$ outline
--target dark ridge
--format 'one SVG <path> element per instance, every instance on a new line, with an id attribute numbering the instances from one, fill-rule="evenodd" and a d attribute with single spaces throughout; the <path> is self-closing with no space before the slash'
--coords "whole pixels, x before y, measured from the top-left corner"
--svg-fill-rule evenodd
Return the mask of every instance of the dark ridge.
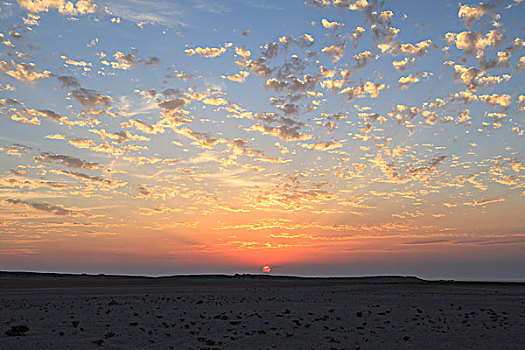
<path id="1" fill-rule="evenodd" d="M 472 281 L 450 280 L 427 280 L 414 276 L 383 275 L 377 276 L 335 277 L 309 277 L 280 275 L 258 274 L 236 274 L 232 275 L 220 274 L 178 275 L 160 276 L 114 275 L 110 274 L 88 274 L 29 272 L 22 271 L 0 271 L 0 280 L 70 280 L 97 281 L 104 280 L 167 281 L 201 280 L 242 281 L 310 281 L 327 282 L 384 283 L 401 283 L 447 285 L 504 285 L 525 286 L 525 282 L 511 281 Z"/>
<path id="2" fill-rule="evenodd" d="M 80 274 L 60 273 L 29 272 L 21 271 L 0 271 L 0 279 L 128 279 L 132 278 L 143 279 L 150 279 L 154 277 L 142 276 L 111 275 L 101 274 L 88 274 L 84 273 Z"/>
<path id="3" fill-rule="evenodd" d="M 194 279 L 198 279 L 202 280 L 207 279 L 234 280 L 277 280 L 281 281 L 292 280 L 317 281 L 339 281 L 375 283 L 425 283 L 428 281 L 412 276 L 372 276 L 350 277 L 306 277 L 277 275 L 255 274 L 237 274 L 233 275 L 217 274 L 185 275 L 157 276 L 159 277 L 144 276 L 93 274 L 46 273 L 38 272 L 9 271 L 0 271 L 0 279 L 98 279 L 136 279 L 159 280 Z"/>
<path id="4" fill-rule="evenodd" d="M 390 276 L 370 276 L 348 277 L 311 277 L 289 276 L 272 275 L 244 274 L 236 274 L 232 276 L 223 276 L 227 278 L 242 279 L 253 279 L 262 280 L 266 279 L 271 280 L 298 280 L 339 281 L 371 282 L 384 283 L 400 282 L 405 283 L 423 283 L 428 282 L 420 278 L 413 276 L 398 276 L 394 275 Z"/>

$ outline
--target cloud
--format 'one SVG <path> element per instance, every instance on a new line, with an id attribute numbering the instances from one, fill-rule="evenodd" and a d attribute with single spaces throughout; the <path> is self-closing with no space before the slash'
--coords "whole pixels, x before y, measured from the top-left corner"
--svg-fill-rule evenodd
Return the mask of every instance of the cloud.
<path id="1" fill-rule="evenodd" d="M 334 63 L 337 62 L 343 57 L 344 53 L 344 44 L 334 44 L 336 45 L 332 45 L 324 47 L 321 51 L 321 52 L 331 56 Z"/>
<path id="2" fill-rule="evenodd" d="M 304 92 L 315 91 L 319 79 L 308 74 L 304 75 L 302 79 L 295 76 L 291 74 L 286 74 L 284 78 L 286 80 L 279 80 L 275 78 L 268 79 L 266 83 L 266 87 L 272 89 L 277 92 L 279 92 L 285 89 L 289 90 L 292 93 L 297 93 Z"/>
<path id="3" fill-rule="evenodd" d="M 491 30 L 484 36 L 479 32 L 465 31 L 457 34 L 453 33 L 447 33 L 444 38 L 448 41 L 449 45 L 455 44 L 457 48 L 463 50 L 467 56 L 477 51 L 477 55 L 480 56 L 485 48 L 489 46 L 496 47 L 503 41 L 505 37 L 499 30 Z"/>
<path id="4" fill-rule="evenodd" d="M 75 147 L 81 149 L 88 149 L 95 145 L 94 141 L 91 140 L 86 138 L 74 138 L 70 140 L 69 139 L 69 144 L 70 144 Z"/>
<path id="5" fill-rule="evenodd" d="M 150 141 L 151 139 L 147 137 L 138 135 L 134 135 L 130 133 L 127 131 L 120 131 L 112 133 L 107 132 L 103 129 L 100 130 L 96 129 L 92 129 L 88 131 L 94 133 L 95 133 L 101 136 L 102 140 L 108 138 L 114 140 L 119 144 L 122 144 L 128 141 Z"/>
<path id="6" fill-rule="evenodd" d="M 250 73 L 246 71 L 240 71 L 240 72 L 233 75 L 222 75 L 221 77 L 224 79 L 228 79 L 228 80 L 240 83 L 244 82 L 247 77 L 248 77 Z"/>
<path id="7" fill-rule="evenodd" d="M 24 109 L 21 113 L 23 113 L 29 117 L 39 117 L 49 119 L 54 121 L 62 125 L 71 126 L 85 126 L 87 123 L 84 121 L 72 121 L 68 118 L 57 113 L 53 111 L 45 109 L 41 110 L 28 109 Z"/>
<path id="8" fill-rule="evenodd" d="M 525 111 L 525 95 L 520 95 L 519 98 L 518 103 L 518 107 L 519 105 L 520 110 Z"/>
<path id="9" fill-rule="evenodd" d="M 326 8 L 330 6 L 331 5 L 331 1 L 329 0 L 311 0 L 306 2 L 307 5 L 319 8 Z"/>
<path id="10" fill-rule="evenodd" d="M 0 99 L 0 106 L 23 106 L 23 104 L 16 100 L 14 99 L 8 98 L 6 99 Z"/>
<path id="11" fill-rule="evenodd" d="M 145 133 L 153 135 L 160 134 L 165 132 L 165 128 L 164 127 L 161 123 L 157 123 L 153 125 L 148 125 L 142 121 L 137 119 L 129 119 L 128 121 L 124 122 L 121 123 L 121 128 L 135 128 L 135 129 Z"/>
<path id="12" fill-rule="evenodd" d="M 458 126 L 467 123 L 467 125 L 470 125 L 470 121 L 471 119 L 470 115 L 470 111 L 471 110 L 467 109 L 459 113 L 459 117 L 456 120 L 456 121 L 455 125 Z"/>
<path id="13" fill-rule="evenodd" d="M 23 111 L 15 113 L 14 113 L 10 115 L 11 120 L 16 121 L 20 123 L 34 125 L 39 125 L 41 124 L 40 120 L 36 117 L 32 117 L 28 114 Z"/>
<path id="14" fill-rule="evenodd" d="M 514 160 L 509 162 L 513 170 L 517 173 L 519 173 L 522 168 L 524 167 L 523 163 L 517 160 Z"/>
<path id="15" fill-rule="evenodd" d="M 216 106 L 226 105 L 230 103 L 225 99 L 223 98 L 208 97 L 203 99 L 202 100 L 202 101 L 204 104 Z"/>
<path id="16" fill-rule="evenodd" d="M 519 60 L 516 65 L 516 69 L 521 72 L 524 70 L 525 70 L 525 56 L 522 56 Z"/>
<path id="17" fill-rule="evenodd" d="M 454 76 L 452 77 L 456 80 L 459 80 L 465 84 L 469 90 L 473 90 L 473 91 L 477 90 L 479 84 L 478 79 L 484 74 L 478 68 L 472 67 L 466 68 L 465 66 L 457 64 L 451 61 L 444 62 L 444 64 L 450 67 L 453 67 L 454 71 Z"/>
<path id="18" fill-rule="evenodd" d="M 56 79 L 60 82 L 62 90 L 63 89 L 70 88 L 75 88 L 73 89 L 80 88 L 80 85 L 77 79 L 73 77 L 69 76 L 57 76 Z"/>
<path id="19" fill-rule="evenodd" d="M 169 1 L 157 0 L 159 1 L 139 0 L 112 0 L 107 3 L 107 8 L 111 14 L 142 25 L 145 24 L 156 24 L 168 27 L 181 26 L 187 26 L 185 19 L 188 15 L 184 9 L 178 4 Z"/>
<path id="20" fill-rule="evenodd" d="M 482 76 L 478 77 L 477 81 L 480 87 L 488 87 L 502 83 L 507 83 L 511 79 L 511 75 L 505 74 L 501 75 L 503 76 Z"/>
<path id="21" fill-rule="evenodd" d="M 14 78 L 18 80 L 32 83 L 40 80 L 48 78 L 51 76 L 51 72 L 46 70 L 39 72 L 36 67 L 34 63 L 15 63 L 13 60 L 10 64 L 4 61 L 0 61 L 0 71 L 2 71 Z"/>
<path id="22" fill-rule="evenodd" d="M 195 8 L 199 9 L 199 10 L 211 13 L 218 14 L 222 14 L 226 12 L 230 12 L 231 8 L 229 7 L 221 1 L 217 2 L 213 0 L 193 0 Z"/>
<path id="23" fill-rule="evenodd" d="M 284 81 L 281 81 L 275 78 L 271 78 L 266 81 L 266 87 L 273 90 L 277 92 L 280 92 L 288 86 L 288 82 Z"/>
<path id="24" fill-rule="evenodd" d="M 339 141 L 335 140 L 331 140 L 326 142 L 319 142 L 311 144 L 301 144 L 302 148 L 307 148 L 311 150 L 318 151 L 327 151 L 339 148 L 343 146 L 343 144 Z"/>
<path id="25" fill-rule="evenodd" d="M 365 32 L 365 30 L 363 27 L 357 26 L 353 31 L 350 37 L 354 42 L 354 45 L 357 45 L 357 41 L 359 41 L 363 36 Z"/>
<path id="26" fill-rule="evenodd" d="M 78 172 L 59 170 L 53 170 L 52 172 L 57 174 L 64 175 L 75 178 L 84 180 L 89 182 L 103 185 L 108 187 L 115 188 L 116 188 L 126 183 L 121 183 L 115 180 L 110 180 L 102 178 L 98 176 L 93 176 Z"/>
<path id="27" fill-rule="evenodd" d="M 41 12 L 47 12 L 51 9 L 56 9 L 60 13 L 64 15 L 82 15 L 94 13 L 97 9 L 97 5 L 91 0 L 79 0 L 74 3 L 70 1 L 64 0 L 17 0 L 20 7 L 30 12 L 36 13 Z"/>
<path id="28" fill-rule="evenodd" d="M 352 87 L 348 87 L 344 89 L 339 92 L 341 94 L 346 94 L 348 103 L 355 98 L 363 98 L 367 95 L 372 98 L 378 98 L 380 91 L 387 86 L 384 84 L 376 83 L 368 81 L 364 81 L 360 85 Z"/>
<path id="29" fill-rule="evenodd" d="M 257 190 L 253 195 L 252 194 L 247 202 L 248 206 L 260 209 L 263 208 L 279 207 L 288 210 L 292 209 L 296 210 L 300 210 L 314 203 L 322 203 L 335 198 L 335 194 L 319 188 L 327 183 L 326 183 L 314 184 L 315 188 L 309 188 L 297 183 L 297 186 L 287 186 L 282 183 L 276 185 L 272 188 L 267 190 L 263 189 Z"/>
<path id="30" fill-rule="evenodd" d="M 258 131 L 264 134 L 274 136 L 286 141 L 293 141 L 306 140 L 311 139 L 311 135 L 305 134 L 298 131 L 299 127 L 291 127 L 284 125 L 273 127 L 266 126 L 258 124 L 256 124 L 245 130 L 250 131 Z"/>
<path id="31" fill-rule="evenodd" d="M 487 13 L 492 13 L 493 10 L 497 5 L 501 1 L 491 1 L 487 3 L 482 3 L 478 6 L 462 5 L 461 6 L 458 12 L 458 17 L 463 18 L 465 26 L 470 29 L 472 25 L 475 21 L 477 21 Z"/>
<path id="32" fill-rule="evenodd" d="M 400 61 L 393 61 L 392 64 L 395 69 L 400 72 L 402 72 L 410 68 L 411 65 L 414 64 L 415 59 L 414 58 L 410 59 L 408 58 L 406 58 Z"/>
<path id="33" fill-rule="evenodd" d="M 279 105 L 277 105 L 275 106 L 279 109 L 286 115 L 294 114 L 298 114 L 299 110 L 299 106 L 295 104 L 287 103 Z"/>
<path id="34" fill-rule="evenodd" d="M 236 55 L 237 55 L 243 58 L 244 59 L 249 59 L 250 55 L 251 57 L 251 52 L 248 50 L 241 47 L 235 47 L 235 51 Z"/>
<path id="35" fill-rule="evenodd" d="M 31 147 L 24 145 L 15 143 L 9 146 L 0 146 L 0 151 L 5 151 L 7 155 L 15 156 L 19 157 L 30 152 L 32 149 Z"/>
<path id="36" fill-rule="evenodd" d="M 277 57 L 279 53 L 279 44 L 275 42 L 269 42 L 271 43 L 266 43 L 263 48 L 265 49 L 261 51 L 262 58 L 263 57 L 269 60 L 273 59 Z M 287 43 L 287 39 L 288 40 L 286 36 L 284 36 L 280 38 L 281 43 L 282 42 Z"/>
<path id="37" fill-rule="evenodd" d="M 214 58 L 219 56 L 226 52 L 228 48 L 232 46 L 232 44 L 231 43 L 227 43 L 222 47 L 217 48 L 211 47 L 206 47 L 204 48 L 198 47 L 194 49 L 188 49 L 184 50 L 187 55 L 192 56 L 196 54 L 209 58 Z"/>
<path id="38" fill-rule="evenodd" d="M 100 169 L 103 167 L 99 164 L 94 162 L 90 162 L 84 161 L 78 158 L 64 155 L 48 153 L 49 152 L 44 152 L 39 155 L 34 157 L 36 162 L 45 163 L 56 163 L 64 165 L 69 168 L 76 169 Z"/>
<path id="39" fill-rule="evenodd" d="M 356 63 L 356 67 L 357 69 L 362 68 L 366 66 L 371 59 L 376 60 L 380 57 L 378 55 L 374 55 L 369 51 L 365 51 L 360 53 L 353 56 L 352 58 Z"/>
<path id="40" fill-rule="evenodd" d="M 505 198 L 495 198 L 497 199 L 492 199 L 476 200 L 472 202 L 464 202 L 463 205 L 471 207 L 479 206 L 483 206 L 487 204 L 496 203 L 505 201 Z"/>
<path id="41" fill-rule="evenodd" d="M 159 103 L 159 107 L 165 111 L 168 112 L 173 112 L 181 109 L 185 107 L 189 102 L 190 101 L 184 98 L 175 98 L 177 99 L 173 99 L 162 101 L 164 102 Z"/>
<path id="42" fill-rule="evenodd" d="M 238 66 L 260 76 L 266 77 L 270 77 L 274 69 L 268 66 L 266 57 L 261 57 L 255 60 L 245 59 L 237 60 L 236 63 Z"/>
<path id="43" fill-rule="evenodd" d="M 118 61 L 116 62 L 111 62 L 112 68 L 117 69 L 129 70 L 129 69 L 133 68 L 136 62 L 136 57 L 132 54 L 131 53 L 125 54 L 119 51 L 118 51 L 114 54 L 114 58 Z"/>
<path id="44" fill-rule="evenodd" d="M 12 205 L 26 206 L 34 209 L 51 213 L 58 216 L 85 216 L 87 215 L 78 211 L 67 209 L 61 206 L 48 203 L 38 202 L 31 202 L 22 200 L 14 199 L 8 199 L 2 202 Z"/>
<path id="45" fill-rule="evenodd" d="M 92 63 L 83 61 L 77 61 L 70 59 L 67 57 L 63 55 L 59 57 L 64 60 L 64 64 L 67 65 L 69 65 L 77 67 L 83 67 L 84 69 L 84 71 L 90 71 L 91 69 Z"/>
<path id="46" fill-rule="evenodd" d="M 79 88 L 71 92 L 72 97 L 79 103 L 87 110 L 90 111 L 98 107 L 102 107 L 107 110 L 111 107 L 113 101 L 111 97 L 103 95 L 98 92 L 94 90 L 82 88 Z"/>
<path id="47" fill-rule="evenodd" d="M 8 177 L 0 178 L 0 187 L 13 188 L 18 188 L 20 189 L 25 188 L 32 189 L 45 188 L 49 188 L 54 190 L 71 189 L 79 189 L 74 187 L 69 186 L 62 183 L 58 183 L 53 181 L 37 180 L 26 178 L 21 178 L 21 174 L 16 174 L 15 173 L 16 177 Z M 34 192 L 32 193 L 25 193 L 29 196 L 38 196 Z M 49 194 L 44 194 L 44 196 L 49 197 Z M 19 198 L 22 194 L 18 194 Z"/>
<path id="48" fill-rule="evenodd" d="M 398 81 L 401 88 L 401 89 L 405 89 L 409 87 L 407 86 L 410 84 L 416 83 L 420 81 L 419 76 L 418 74 L 411 74 L 408 76 L 400 77 Z"/>
<path id="49" fill-rule="evenodd" d="M 508 107 L 511 103 L 511 96 L 507 94 L 493 94 L 491 95 L 482 95 L 478 96 L 480 100 L 492 106 L 499 105 L 503 107 Z"/>
<path id="50" fill-rule="evenodd" d="M 239 154 L 246 155 L 252 157 L 264 157 L 264 153 L 262 151 L 251 148 L 245 145 L 249 142 L 248 141 L 238 138 L 235 139 L 228 142 L 228 146 L 232 149 L 235 154 Z"/>
<path id="51" fill-rule="evenodd" d="M 420 240 L 407 242 L 403 242 L 402 244 L 409 245 L 419 245 L 438 244 L 447 243 L 451 241 L 448 239 L 432 239 L 430 240 Z"/>
<path id="52" fill-rule="evenodd" d="M 250 210 L 249 209 L 245 209 L 236 207 L 229 206 L 231 205 L 217 203 L 215 206 L 216 208 L 221 209 L 226 211 L 239 213 L 239 212 L 243 213 L 250 212 Z"/>
<path id="53" fill-rule="evenodd" d="M 394 56 L 399 55 L 422 56 L 427 54 L 429 49 L 438 47 L 432 41 L 428 39 L 415 44 L 408 43 L 402 44 L 398 42 L 390 43 L 383 43 L 378 45 L 378 47 L 383 53 L 387 52 Z"/>
<path id="54" fill-rule="evenodd" d="M 369 10 L 373 7 L 372 6 L 367 0 L 333 0 L 333 6 L 335 7 L 346 8 L 353 11 L 362 11 Z"/>
<path id="55" fill-rule="evenodd" d="M 417 166 L 413 167 L 415 166 L 409 165 L 407 168 L 408 175 L 415 176 L 427 175 L 435 171 L 437 166 L 445 161 L 448 157 L 449 156 L 445 156 L 441 155 L 443 156 L 438 156 L 434 158 L 425 165 Z"/>
<path id="56" fill-rule="evenodd" d="M 423 78 L 427 78 L 432 75 L 432 73 L 426 72 L 418 72 L 420 73 L 411 74 L 408 76 L 404 76 L 399 78 L 398 82 L 401 89 L 406 89 L 411 84 L 412 84 L 416 83 L 420 81 L 420 77 Z"/>
<path id="57" fill-rule="evenodd" d="M 46 139 L 61 140 L 66 140 L 67 138 L 67 136 L 60 134 L 50 134 L 45 136 Z"/>
<path id="58" fill-rule="evenodd" d="M 149 57 L 147 61 L 144 61 L 144 64 L 147 66 L 160 66 L 162 61 L 159 57 L 153 56 L 154 57 Z"/>
<path id="59" fill-rule="evenodd" d="M 340 23 L 339 23 L 336 21 L 331 22 L 325 19 L 322 19 L 321 24 L 322 22 L 323 27 L 327 29 L 338 29 L 342 27 L 343 25 Z"/>
<path id="60" fill-rule="evenodd" d="M 512 50 L 506 50 L 504 51 L 499 51 L 495 57 L 491 59 L 487 60 L 484 54 L 479 59 L 479 63 L 481 68 L 486 71 L 493 69 L 498 69 L 496 70 L 504 69 L 508 68 L 510 64 L 510 60 L 512 55 Z"/>
<path id="61" fill-rule="evenodd" d="M 229 140 L 222 138 L 215 138 L 211 137 L 208 133 L 197 132 L 187 127 L 185 127 L 178 129 L 174 129 L 174 131 L 181 135 L 182 135 L 196 141 L 193 143 L 203 148 L 209 149 L 213 149 L 214 146 L 219 143 L 227 143 Z"/>
<path id="62" fill-rule="evenodd" d="M 228 142 L 228 147 L 232 150 L 234 155 L 245 155 L 249 157 L 259 157 L 254 160 L 259 162 L 268 163 L 285 163 L 288 161 L 284 161 L 279 158 L 272 158 L 266 157 L 262 151 L 245 146 L 249 142 L 242 139 L 238 138 Z"/>

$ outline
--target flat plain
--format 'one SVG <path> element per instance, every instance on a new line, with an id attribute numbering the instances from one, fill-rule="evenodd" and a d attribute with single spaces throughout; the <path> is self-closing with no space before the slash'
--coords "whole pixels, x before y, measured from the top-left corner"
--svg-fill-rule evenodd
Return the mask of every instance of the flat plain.
<path id="1" fill-rule="evenodd" d="M 246 275 L 234 276 L 195 276 L 163 278 L 120 278 L 104 276 L 38 276 L 24 277 L 7 273 L 0 273 L 0 349 L 214 349 L 525 349 L 525 283 L 430 282 L 412 278 L 305 279 Z"/>

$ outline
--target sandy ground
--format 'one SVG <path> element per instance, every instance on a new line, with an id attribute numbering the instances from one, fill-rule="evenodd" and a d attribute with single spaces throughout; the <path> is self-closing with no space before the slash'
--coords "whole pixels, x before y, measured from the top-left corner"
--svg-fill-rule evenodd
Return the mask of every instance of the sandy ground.
<path id="1" fill-rule="evenodd" d="M 489 349 L 525 349 L 525 285 L 511 284 L 364 283 L 333 281 L 273 281 L 218 279 L 138 280 L 47 279 L 0 279 L 0 349 L 94 349 L 98 347 L 112 349 Z"/>

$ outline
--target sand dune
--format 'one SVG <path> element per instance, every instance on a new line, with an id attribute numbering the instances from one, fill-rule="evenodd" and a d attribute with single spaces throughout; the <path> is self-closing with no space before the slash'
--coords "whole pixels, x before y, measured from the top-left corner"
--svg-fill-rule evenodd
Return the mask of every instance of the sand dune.
<path id="1" fill-rule="evenodd" d="M 132 278 L 124 276 L 46 275 L 0 272 L 0 349 L 94 349 L 100 347 L 110 349 L 487 349 L 522 349 L 525 342 L 525 285 L 517 283 L 472 283 L 430 282 L 411 277 L 364 277 L 352 279 L 312 279 L 246 275 L 228 276 L 180 276 L 161 278 Z"/>

